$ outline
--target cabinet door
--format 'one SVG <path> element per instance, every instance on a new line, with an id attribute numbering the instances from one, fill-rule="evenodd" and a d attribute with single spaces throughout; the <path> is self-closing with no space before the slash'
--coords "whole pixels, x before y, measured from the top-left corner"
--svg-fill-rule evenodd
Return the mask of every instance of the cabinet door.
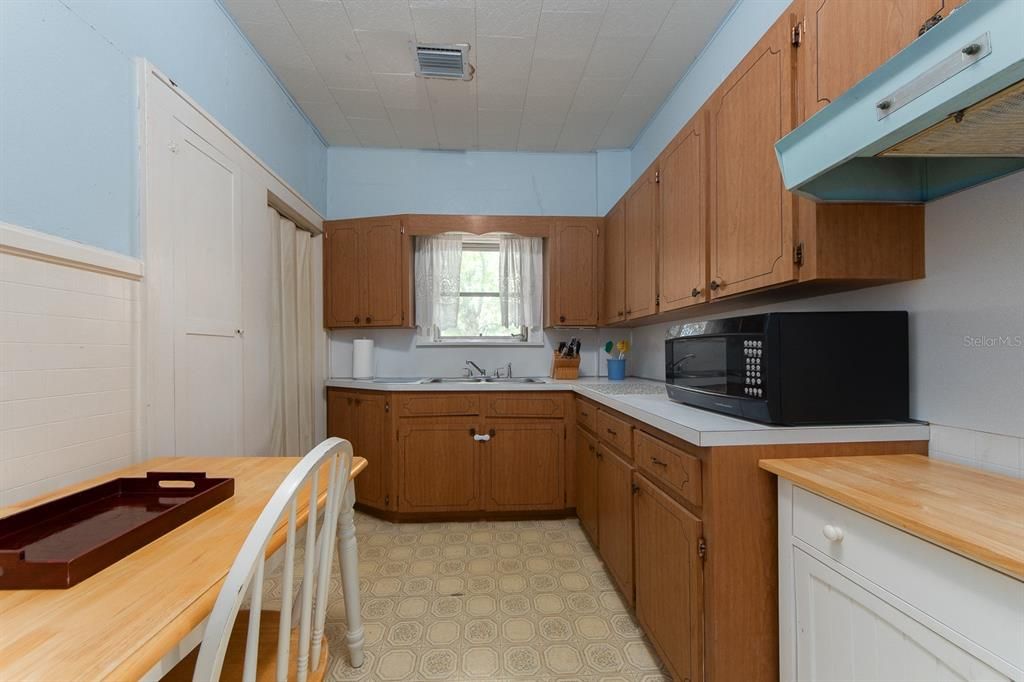
<path id="1" fill-rule="evenodd" d="M 473 435 L 478 432 L 478 421 L 458 419 L 451 420 L 418 419 L 402 421 L 399 427 L 399 497 L 398 504 L 400 512 L 426 512 L 473 511 L 481 509 L 479 492 L 480 486 L 480 460 L 483 455 L 483 443 L 475 440 Z"/>
<path id="2" fill-rule="evenodd" d="M 324 327 L 346 327 L 363 326 L 363 312 L 365 305 L 364 292 L 365 278 L 363 274 L 363 261 L 360 252 L 359 228 L 353 224 L 325 223 L 325 237 L 323 246 L 324 258 Z"/>
<path id="3" fill-rule="evenodd" d="M 646 172 L 628 192 L 625 199 L 625 243 L 626 265 L 625 271 L 626 291 L 626 315 L 630 320 L 654 314 L 657 310 L 656 269 L 657 177 L 658 171 L 653 168 Z"/>
<path id="4" fill-rule="evenodd" d="M 377 508 L 388 508 L 390 501 L 389 485 L 391 464 L 390 457 L 390 397 L 382 394 L 361 394 L 355 399 L 357 420 L 355 431 L 358 442 L 353 441 L 354 451 L 368 460 L 368 466 L 355 480 L 356 497 L 358 502 Z"/>
<path id="5" fill-rule="evenodd" d="M 564 468 L 563 461 L 564 427 L 561 420 L 507 421 L 490 420 L 487 425 L 487 434 L 491 439 L 484 444 L 484 508 L 493 511 L 526 509 L 531 510 L 564 509 Z"/>
<path id="6" fill-rule="evenodd" d="M 794 548 L 794 583 L 797 625 L 797 681 L 842 680 L 852 682 L 879 680 L 898 682 L 914 680 L 1011 680 L 965 650 L 802 551 Z"/>
<path id="7" fill-rule="evenodd" d="M 549 282 L 552 288 L 549 309 L 549 324 L 556 326 L 596 326 L 598 319 L 598 224 L 592 220 L 560 221 L 555 224 L 552 242 L 553 249 L 548 250 L 551 260 L 548 265 L 550 273 Z"/>
<path id="8" fill-rule="evenodd" d="M 625 202 L 620 200 L 607 216 L 603 238 L 602 320 L 607 324 L 625 320 Z"/>
<path id="9" fill-rule="evenodd" d="M 786 13 L 763 37 L 712 97 L 710 105 L 710 218 L 709 222 L 711 299 L 780 284 L 794 279 L 793 247 L 795 226 L 793 196 L 784 190 L 774 148 L 774 143 L 793 127 L 793 48 L 790 42 L 790 30 L 795 18 Z"/>
<path id="10" fill-rule="evenodd" d="M 703 582 L 702 561 L 697 550 L 701 535 L 701 522 L 640 474 L 634 477 L 638 488 L 635 498 L 636 528 L 636 615 L 676 680 L 702 680 L 703 624 Z"/>
<path id="11" fill-rule="evenodd" d="M 600 553 L 608 569 L 622 592 L 627 603 L 633 605 L 633 534 L 632 469 L 629 464 L 603 445 L 599 445 L 597 520 Z"/>
<path id="12" fill-rule="evenodd" d="M 595 545 L 599 542 L 598 530 L 597 493 L 598 462 L 596 440 L 581 427 L 577 427 L 576 434 L 576 464 L 577 468 L 576 487 L 576 511 L 582 527 Z"/>
<path id="13" fill-rule="evenodd" d="M 807 52 L 802 55 L 805 87 L 804 118 L 809 117 L 834 100 L 918 37 L 918 32 L 922 24 L 935 15 L 948 13 L 950 0 L 809 0 L 802 46 Z"/>
<path id="14" fill-rule="evenodd" d="M 701 110 L 694 119 L 683 128 L 669 147 L 660 163 L 660 245 L 658 250 L 659 266 L 659 310 L 664 311 L 677 309 L 704 302 L 707 298 L 706 285 L 707 244 L 706 225 L 707 172 L 705 114 Z"/>
<path id="15" fill-rule="evenodd" d="M 389 218 L 368 222 L 360 229 L 361 245 L 364 261 L 366 285 L 366 305 L 363 314 L 363 324 L 370 326 L 400 326 L 405 322 L 404 305 L 409 276 L 405 245 L 400 220 Z"/>

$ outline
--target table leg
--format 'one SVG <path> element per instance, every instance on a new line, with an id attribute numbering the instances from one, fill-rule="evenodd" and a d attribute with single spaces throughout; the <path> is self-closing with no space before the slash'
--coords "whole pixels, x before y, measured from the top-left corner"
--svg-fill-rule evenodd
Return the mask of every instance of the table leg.
<path id="1" fill-rule="evenodd" d="M 343 506 L 339 518 L 338 549 L 347 624 L 347 633 L 346 637 L 350 655 L 350 664 L 356 668 L 361 667 L 364 660 L 363 648 L 364 644 L 364 632 L 361 618 L 360 604 L 357 545 L 355 533 L 354 516 L 355 491 L 353 482 L 349 481 L 347 487 Z"/>

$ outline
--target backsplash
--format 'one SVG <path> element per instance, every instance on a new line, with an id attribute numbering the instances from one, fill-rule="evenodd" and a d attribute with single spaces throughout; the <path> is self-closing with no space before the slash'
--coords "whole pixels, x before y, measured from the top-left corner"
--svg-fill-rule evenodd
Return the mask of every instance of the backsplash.
<path id="1" fill-rule="evenodd" d="M 1024 438 L 996 434 L 968 429 L 932 424 L 930 432 L 929 455 L 937 459 L 982 469 L 994 473 L 1020 478 L 1024 478 Z"/>
<path id="2" fill-rule="evenodd" d="M 382 329 L 378 330 L 331 330 L 329 338 L 329 357 L 330 377 L 352 377 L 352 339 L 369 338 L 375 340 L 375 376 L 383 377 L 461 376 L 468 360 L 472 360 L 490 373 L 511 361 L 514 376 L 549 376 L 553 351 L 560 341 L 568 341 L 574 336 L 582 340 L 580 375 L 585 376 L 606 376 L 605 354 L 599 347 L 613 337 L 617 339 L 628 335 L 621 331 L 585 329 L 581 330 L 547 330 L 544 334 L 544 346 L 502 346 L 498 347 L 438 346 L 417 346 L 415 332 L 405 329 Z"/>
<path id="3" fill-rule="evenodd" d="M 139 323 L 137 310 L 139 283 L 125 277 L 91 271 L 70 263 L 60 264 L 0 251 L 0 439 L 0 505 L 11 504 L 133 463 L 136 447 L 135 372 Z M 84 251 L 87 255 L 92 249 L 48 236 L 39 242 L 58 248 L 60 253 Z"/>

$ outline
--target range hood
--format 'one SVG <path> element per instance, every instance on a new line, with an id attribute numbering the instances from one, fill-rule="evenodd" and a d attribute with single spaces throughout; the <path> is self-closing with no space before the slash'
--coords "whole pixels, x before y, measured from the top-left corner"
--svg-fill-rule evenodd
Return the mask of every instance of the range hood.
<path id="1" fill-rule="evenodd" d="M 776 151 L 786 188 L 817 201 L 925 202 L 1024 168 L 1024 0 L 970 0 L 867 77 L 776 143 Z"/>

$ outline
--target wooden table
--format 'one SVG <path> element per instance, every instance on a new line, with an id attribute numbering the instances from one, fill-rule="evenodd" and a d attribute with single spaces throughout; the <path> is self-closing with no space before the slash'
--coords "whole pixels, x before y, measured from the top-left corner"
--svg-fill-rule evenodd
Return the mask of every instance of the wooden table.
<path id="1" fill-rule="evenodd" d="M 143 475 L 147 471 L 204 471 L 211 476 L 235 478 L 235 496 L 68 590 L 0 590 L 0 680 L 116 680 L 157 679 L 200 642 L 203 627 L 220 590 L 220 586 L 254 522 L 284 477 L 300 459 L 295 457 L 186 457 L 154 459 L 20 504 L 0 509 L 0 517 L 112 478 Z M 354 487 L 351 480 L 366 467 L 366 460 L 356 457 L 354 463 L 339 524 L 339 544 L 348 621 L 348 642 L 354 666 L 362 663 L 362 625 L 359 617 L 358 576 L 353 517 Z M 268 555 L 284 544 L 285 520 L 268 546 Z M 309 512 L 308 492 L 299 499 L 298 524 L 304 524 Z M 317 502 L 322 507 L 327 494 L 324 486 Z"/>

